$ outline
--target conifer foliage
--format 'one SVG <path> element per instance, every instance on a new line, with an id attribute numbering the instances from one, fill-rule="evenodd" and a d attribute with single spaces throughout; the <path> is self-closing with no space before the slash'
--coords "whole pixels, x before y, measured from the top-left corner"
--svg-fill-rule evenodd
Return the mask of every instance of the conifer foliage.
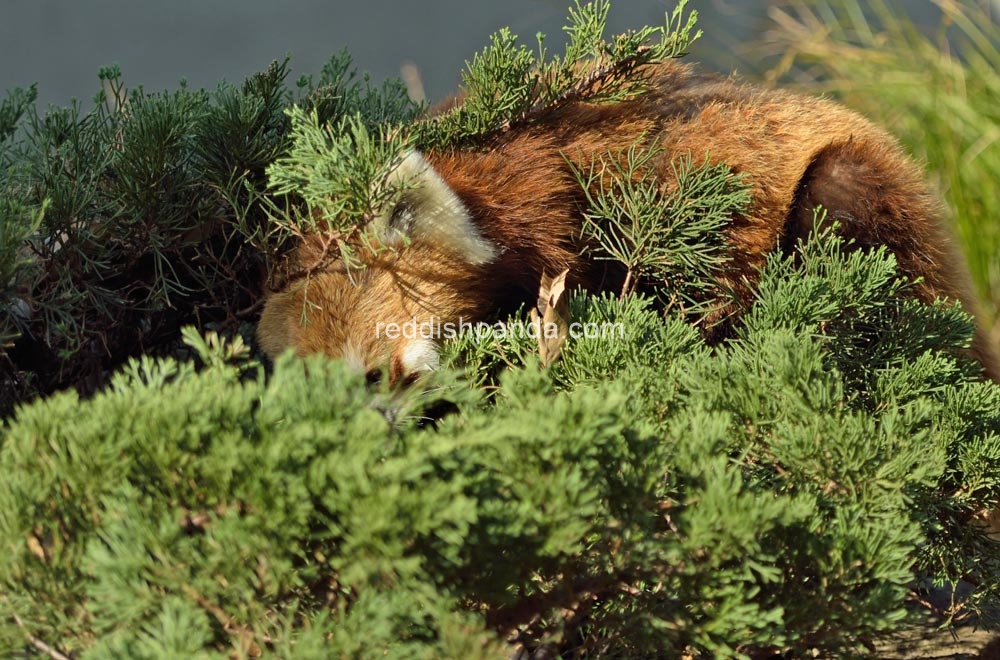
<path id="1" fill-rule="evenodd" d="M 347 169 L 374 185 L 405 144 L 433 144 L 449 135 L 457 148 L 571 96 L 593 92 L 600 103 L 643 91 L 628 62 L 680 54 L 692 28 L 680 9 L 670 16 L 652 51 L 634 36 L 594 42 L 608 7 L 602 2 L 573 8 L 568 54 L 546 69 L 544 56 L 514 71 L 524 54 L 505 32 L 470 67 L 467 82 L 498 74 L 498 85 L 484 117 L 421 119 L 395 82 L 378 89 L 352 73 L 345 54 L 290 93 L 283 63 L 237 87 L 166 94 L 124 93 L 117 71 L 104 72 L 109 91 L 90 114 L 74 109 L 36 116 L 29 91 L 10 94 L 0 111 L 3 169 L 0 228 L 6 395 L 67 388 L 18 408 L 3 423 L 0 452 L 0 656 L 96 658 L 509 658 L 852 657 L 905 621 L 907 596 L 926 581 L 973 583 L 974 595 L 951 614 L 998 602 L 1000 565 L 978 517 L 1000 499 L 1000 386 L 980 381 L 964 353 L 973 329 L 968 315 L 948 305 L 925 306 L 907 298 L 891 254 L 848 249 L 832 229 L 816 230 L 792 257 L 772 256 L 762 273 L 758 299 L 730 341 L 709 347 L 693 322 L 719 292 L 709 282 L 721 256 L 712 231 L 747 202 L 744 183 L 724 170 L 682 160 L 684 196 L 662 199 L 637 176 L 621 186 L 592 191 L 586 213 L 600 256 L 678 284 L 657 301 L 635 294 L 571 297 L 568 320 L 608 331 L 571 337 L 551 364 L 540 366 L 538 339 L 516 332 L 522 317 L 446 344 L 447 365 L 408 389 L 370 382 L 338 361 L 284 357 L 266 370 L 237 334 L 269 272 L 280 279 L 282 250 L 304 231 L 329 231 L 342 251 L 379 205 L 378 184 L 353 191 Z M 608 154 L 638 172 L 647 153 Z M 670 223 L 676 216 L 703 223 L 700 237 Z"/>
<path id="2" fill-rule="evenodd" d="M 345 52 L 333 57 L 317 79 L 302 77 L 293 92 L 286 87 L 288 61 L 277 63 L 238 86 L 223 84 L 214 93 L 182 87 L 175 92 L 149 93 L 140 88 L 126 90 L 119 70 L 112 66 L 99 72 L 103 87 L 90 111 L 77 104 L 40 113 L 34 108 L 34 89 L 12 91 L 0 105 L 0 406 L 0 414 L 9 414 L 15 402 L 69 386 L 89 393 L 105 384 L 113 370 L 140 353 L 167 354 L 178 349 L 181 326 L 191 323 L 229 333 L 250 331 L 269 264 L 278 258 L 284 233 L 273 219 L 283 198 L 267 193 L 266 167 L 290 148 L 288 106 L 294 102 L 312 109 L 324 123 L 363 111 L 372 123 L 387 113 L 400 120 L 416 112 L 398 80 L 377 88 L 366 78 L 357 77 Z"/>

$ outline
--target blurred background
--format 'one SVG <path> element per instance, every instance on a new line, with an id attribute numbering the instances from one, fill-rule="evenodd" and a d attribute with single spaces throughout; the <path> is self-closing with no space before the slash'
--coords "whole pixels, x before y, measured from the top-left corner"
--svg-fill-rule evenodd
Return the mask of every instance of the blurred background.
<path id="1" fill-rule="evenodd" d="M 285 3 L 268 0 L 5 0 L 0 32 L 0 90 L 38 83 L 40 105 L 65 104 L 72 98 L 89 101 L 98 87 L 97 69 L 118 63 L 129 86 L 141 84 L 150 92 L 174 87 L 182 77 L 193 87 L 214 87 L 221 79 L 236 83 L 290 53 L 294 78 L 303 73 L 316 73 L 331 54 L 347 47 L 360 70 L 371 72 L 376 80 L 399 75 L 401 65 L 409 61 L 416 65 L 430 100 L 443 97 L 457 86 L 464 62 L 487 44 L 490 33 L 507 25 L 530 46 L 537 31 L 547 34 L 550 48 L 560 49 L 567 8 L 572 0 L 456 0 L 293 0 Z M 705 38 L 697 43 L 691 57 L 720 70 L 738 69 L 752 75 L 745 46 L 758 41 L 771 26 L 767 0 L 690 0 L 689 7 L 698 11 Z M 662 0 L 619 0 L 613 2 L 609 27 L 612 34 L 640 26 L 660 24 L 675 2 Z M 929 0 L 909 0 L 900 4 L 919 22 L 928 24 L 938 12 Z"/>

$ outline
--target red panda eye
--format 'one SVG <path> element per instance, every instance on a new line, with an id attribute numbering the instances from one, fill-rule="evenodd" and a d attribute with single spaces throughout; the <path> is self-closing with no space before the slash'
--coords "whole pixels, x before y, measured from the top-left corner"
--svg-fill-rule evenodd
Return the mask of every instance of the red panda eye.
<path id="1" fill-rule="evenodd" d="M 380 383 L 382 379 L 382 370 L 375 368 L 367 371 L 365 375 L 366 383 L 369 385 L 376 385 Z"/>

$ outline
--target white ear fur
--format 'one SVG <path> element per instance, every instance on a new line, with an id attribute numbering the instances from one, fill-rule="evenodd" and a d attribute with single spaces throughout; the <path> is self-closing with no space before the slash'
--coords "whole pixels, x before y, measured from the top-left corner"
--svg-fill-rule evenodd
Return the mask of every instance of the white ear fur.
<path id="1" fill-rule="evenodd" d="M 423 242 L 457 255 L 471 265 L 481 265 L 493 261 L 499 254 L 498 248 L 482 236 L 472 220 L 464 204 L 449 186 L 417 150 L 408 150 L 400 163 L 390 175 L 394 182 L 404 184 L 406 188 L 402 194 L 401 208 L 406 215 L 404 227 L 395 229 L 408 235 L 411 240 Z M 387 227 L 391 221 L 388 217 L 385 222 Z"/>

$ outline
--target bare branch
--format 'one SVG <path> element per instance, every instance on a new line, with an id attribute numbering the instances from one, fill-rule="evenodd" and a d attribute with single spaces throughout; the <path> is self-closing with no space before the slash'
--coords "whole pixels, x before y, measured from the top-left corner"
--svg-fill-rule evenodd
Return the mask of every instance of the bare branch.
<path id="1" fill-rule="evenodd" d="M 30 645 L 53 660 L 71 660 L 70 656 L 67 656 L 35 636 L 28 632 L 27 627 L 19 616 L 14 612 L 11 604 L 8 598 L 4 595 L 3 600 L 11 610 L 11 615 L 16 625 L 23 630 Z"/>

